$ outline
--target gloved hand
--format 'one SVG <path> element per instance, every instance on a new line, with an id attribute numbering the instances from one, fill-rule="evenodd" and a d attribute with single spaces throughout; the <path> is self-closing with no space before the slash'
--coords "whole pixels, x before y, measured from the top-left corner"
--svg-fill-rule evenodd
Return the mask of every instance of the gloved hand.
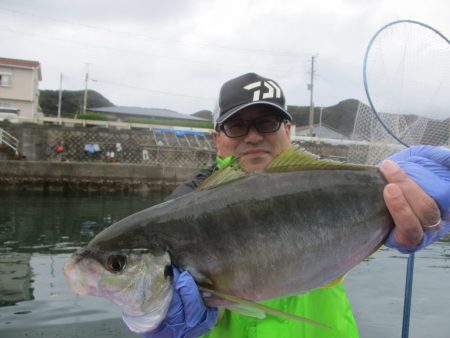
<path id="1" fill-rule="evenodd" d="M 396 240 L 392 230 L 385 243 L 386 246 L 397 249 L 403 253 L 412 253 L 429 245 L 445 235 L 450 229 L 450 150 L 444 147 L 422 146 L 413 146 L 397 153 L 388 158 L 396 162 L 408 176 L 416 182 L 428 195 L 432 197 L 439 207 L 443 225 L 436 231 L 425 231 L 422 241 L 415 247 L 411 248 L 400 245 Z"/>
<path id="2" fill-rule="evenodd" d="M 192 276 L 186 271 L 181 272 L 177 267 L 173 266 L 174 280 L 174 294 L 165 319 L 160 324 L 155 330 L 140 335 L 145 338 L 191 338 L 200 336 L 208 331 L 213 327 L 217 320 L 218 312 L 217 308 L 207 307 L 204 303 L 199 290 Z"/>

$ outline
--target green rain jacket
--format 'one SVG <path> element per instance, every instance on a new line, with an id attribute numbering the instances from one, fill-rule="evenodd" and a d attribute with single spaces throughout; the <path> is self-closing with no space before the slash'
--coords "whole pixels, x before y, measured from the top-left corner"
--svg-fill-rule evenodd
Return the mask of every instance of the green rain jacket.
<path id="1" fill-rule="evenodd" d="M 210 338 L 285 338 L 289 337 L 298 338 L 359 338 L 358 329 L 343 284 L 339 283 L 333 287 L 316 289 L 302 295 L 279 298 L 261 302 L 268 306 L 329 325 L 333 328 L 329 330 L 306 323 L 269 315 L 263 319 L 252 318 L 232 311 L 226 310 L 213 329 L 201 337 Z"/>
<path id="2" fill-rule="evenodd" d="M 319 288 L 300 295 L 285 297 L 264 301 L 263 304 L 283 311 L 317 321 L 332 326 L 331 331 L 311 324 L 269 315 L 263 319 L 249 317 L 226 309 L 213 329 L 201 337 L 210 338 L 309 338 L 359 338 L 358 329 L 342 282 L 330 287 Z M 215 165 L 198 173 L 193 180 L 180 185 L 167 199 L 174 198 L 195 190 L 199 184 L 213 172 Z"/>

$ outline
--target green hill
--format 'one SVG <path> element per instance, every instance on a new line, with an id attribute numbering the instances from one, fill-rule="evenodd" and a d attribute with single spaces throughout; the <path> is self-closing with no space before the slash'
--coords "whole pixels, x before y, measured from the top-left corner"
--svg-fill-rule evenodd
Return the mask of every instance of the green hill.
<path id="1" fill-rule="evenodd" d="M 81 112 L 83 108 L 84 96 L 84 90 L 72 91 L 63 90 L 62 95 L 61 117 L 73 117 Z M 45 116 L 57 116 L 59 91 L 55 90 L 40 90 L 39 104 Z M 99 93 L 92 90 L 88 90 L 87 99 L 87 107 L 92 108 L 108 106 L 113 106 L 115 105 Z"/>
<path id="2" fill-rule="evenodd" d="M 353 130 L 356 115 L 358 107 L 359 101 L 354 99 L 349 99 L 340 102 L 334 106 L 324 107 L 322 111 L 322 123 L 345 135 L 350 136 Z M 288 110 L 293 117 L 293 121 L 296 126 L 300 127 L 309 125 L 309 106 L 287 106 Z M 315 106 L 314 113 L 314 124 L 319 123 L 320 117 L 320 108 Z"/>
<path id="3" fill-rule="evenodd" d="M 213 120 L 212 112 L 208 110 L 202 110 L 192 114 L 190 115 L 192 116 L 207 119 L 211 121 Z"/>

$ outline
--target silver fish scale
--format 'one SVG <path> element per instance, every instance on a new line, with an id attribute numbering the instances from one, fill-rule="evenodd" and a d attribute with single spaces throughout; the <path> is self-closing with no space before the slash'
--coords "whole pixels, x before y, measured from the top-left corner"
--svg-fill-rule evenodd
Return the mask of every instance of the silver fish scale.
<path id="1" fill-rule="evenodd" d="M 190 271 L 199 283 L 212 283 L 212 287 L 221 292 L 252 300 L 261 300 L 306 291 L 319 286 L 346 272 L 370 254 L 384 239 L 393 225 L 384 203 L 382 193 L 385 182 L 378 170 L 369 169 L 365 170 L 321 170 L 280 173 L 263 173 L 249 175 L 242 179 L 213 188 L 191 193 L 169 202 L 143 211 L 119 222 L 102 232 L 88 245 L 99 251 L 104 251 L 142 247 L 148 238 L 147 247 L 151 252 L 169 251 L 173 263 Z M 208 305 L 224 305 L 226 301 L 212 297 L 207 299 Z"/>

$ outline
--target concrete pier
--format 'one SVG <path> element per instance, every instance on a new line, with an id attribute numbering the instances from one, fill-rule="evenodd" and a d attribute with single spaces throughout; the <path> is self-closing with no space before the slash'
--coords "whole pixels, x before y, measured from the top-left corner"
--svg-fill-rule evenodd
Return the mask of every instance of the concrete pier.
<path id="1" fill-rule="evenodd" d="M 182 182 L 191 178 L 200 168 L 151 166 L 147 166 L 136 164 L 114 163 L 87 163 L 65 162 L 33 161 L 19 161 L 8 160 L 0 162 L 0 191 L 40 191 L 47 192 L 56 191 L 69 192 L 73 191 L 112 192 L 136 192 L 140 193 L 170 190 Z"/>

